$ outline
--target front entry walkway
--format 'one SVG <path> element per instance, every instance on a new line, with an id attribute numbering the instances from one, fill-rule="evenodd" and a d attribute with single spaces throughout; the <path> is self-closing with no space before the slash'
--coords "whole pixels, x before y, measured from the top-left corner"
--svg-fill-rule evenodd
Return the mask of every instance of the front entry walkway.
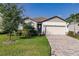
<path id="1" fill-rule="evenodd" d="M 47 37 L 51 47 L 51 55 L 54 56 L 79 56 L 79 40 L 65 35 L 47 35 Z"/>

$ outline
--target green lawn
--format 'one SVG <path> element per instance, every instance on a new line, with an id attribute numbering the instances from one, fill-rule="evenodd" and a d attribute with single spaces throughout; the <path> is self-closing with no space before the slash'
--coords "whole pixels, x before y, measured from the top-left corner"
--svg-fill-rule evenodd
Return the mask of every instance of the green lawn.
<path id="1" fill-rule="evenodd" d="M 15 44 L 10 44 L 8 45 L 1 43 L 4 42 L 8 39 L 8 36 L 4 35 L 0 35 L 0 56 L 3 56 L 1 55 L 6 56 L 46 56 L 50 55 L 50 47 L 48 41 L 45 36 L 38 36 L 28 39 L 21 39 L 19 38 L 18 40 L 18 37 L 15 41 Z M 14 38 L 15 38 L 15 37 L 14 36 Z"/>

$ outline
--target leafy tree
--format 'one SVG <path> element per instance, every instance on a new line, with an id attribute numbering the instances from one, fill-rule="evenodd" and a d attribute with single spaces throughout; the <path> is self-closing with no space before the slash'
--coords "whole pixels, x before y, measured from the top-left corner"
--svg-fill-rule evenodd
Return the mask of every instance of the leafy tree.
<path id="1" fill-rule="evenodd" d="M 33 36 L 37 36 L 38 35 L 37 32 L 31 24 L 26 24 L 24 23 L 22 34 L 24 36 L 22 37 L 29 38 Z"/>
<path id="2" fill-rule="evenodd" d="M 66 22 L 71 23 L 72 21 L 73 23 L 75 19 L 76 22 L 79 22 L 79 13 L 75 14 L 71 14 L 66 20 Z"/>
<path id="3" fill-rule="evenodd" d="M 4 32 L 9 33 L 10 37 L 10 41 L 11 39 L 11 35 L 13 31 L 17 31 L 19 22 L 20 18 L 21 20 L 22 9 L 17 6 L 17 4 L 12 4 L 8 3 L 6 4 L 0 4 L 0 11 L 3 15 L 2 19 L 3 17 L 3 22 Z"/>

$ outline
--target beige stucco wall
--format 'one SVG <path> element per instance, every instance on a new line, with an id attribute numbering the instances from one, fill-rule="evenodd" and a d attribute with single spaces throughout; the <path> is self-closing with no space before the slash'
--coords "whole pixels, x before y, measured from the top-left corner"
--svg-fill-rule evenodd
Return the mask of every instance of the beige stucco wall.
<path id="1" fill-rule="evenodd" d="M 35 29 L 36 31 L 37 29 L 37 23 L 33 21 L 32 20 L 32 25 Z"/>
<path id="2" fill-rule="evenodd" d="M 47 25 L 51 25 L 51 27 L 56 28 L 52 26 L 64 26 L 64 28 L 62 27 L 60 27 L 60 32 L 64 32 L 61 30 L 65 29 L 65 31 L 66 35 L 68 31 L 67 24 L 66 22 L 58 19 L 57 21 L 57 17 L 55 22 L 55 18 L 53 22 L 53 19 L 49 20 L 50 21 L 43 22 L 42 29 L 42 33 L 45 33 L 45 30 L 48 30 L 50 33 L 51 31 L 51 28 L 47 29 L 46 28 L 45 26 Z M 54 29 L 55 30 L 51 32 L 56 32 L 58 29 Z"/>

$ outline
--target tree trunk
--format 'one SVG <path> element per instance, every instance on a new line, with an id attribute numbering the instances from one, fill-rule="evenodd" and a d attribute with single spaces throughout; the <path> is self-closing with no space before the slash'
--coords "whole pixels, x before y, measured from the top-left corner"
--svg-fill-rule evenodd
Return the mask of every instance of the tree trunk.
<path id="1" fill-rule="evenodd" d="M 76 18 L 75 16 L 74 23 L 74 37 L 76 32 L 75 26 L 76 22 Z"/>
<path id="2" fill-rule="evenodd" d="M 9 35 L 10 38 L 9 38 L 11 41 L 11 34 L 10 32 Z"/>

